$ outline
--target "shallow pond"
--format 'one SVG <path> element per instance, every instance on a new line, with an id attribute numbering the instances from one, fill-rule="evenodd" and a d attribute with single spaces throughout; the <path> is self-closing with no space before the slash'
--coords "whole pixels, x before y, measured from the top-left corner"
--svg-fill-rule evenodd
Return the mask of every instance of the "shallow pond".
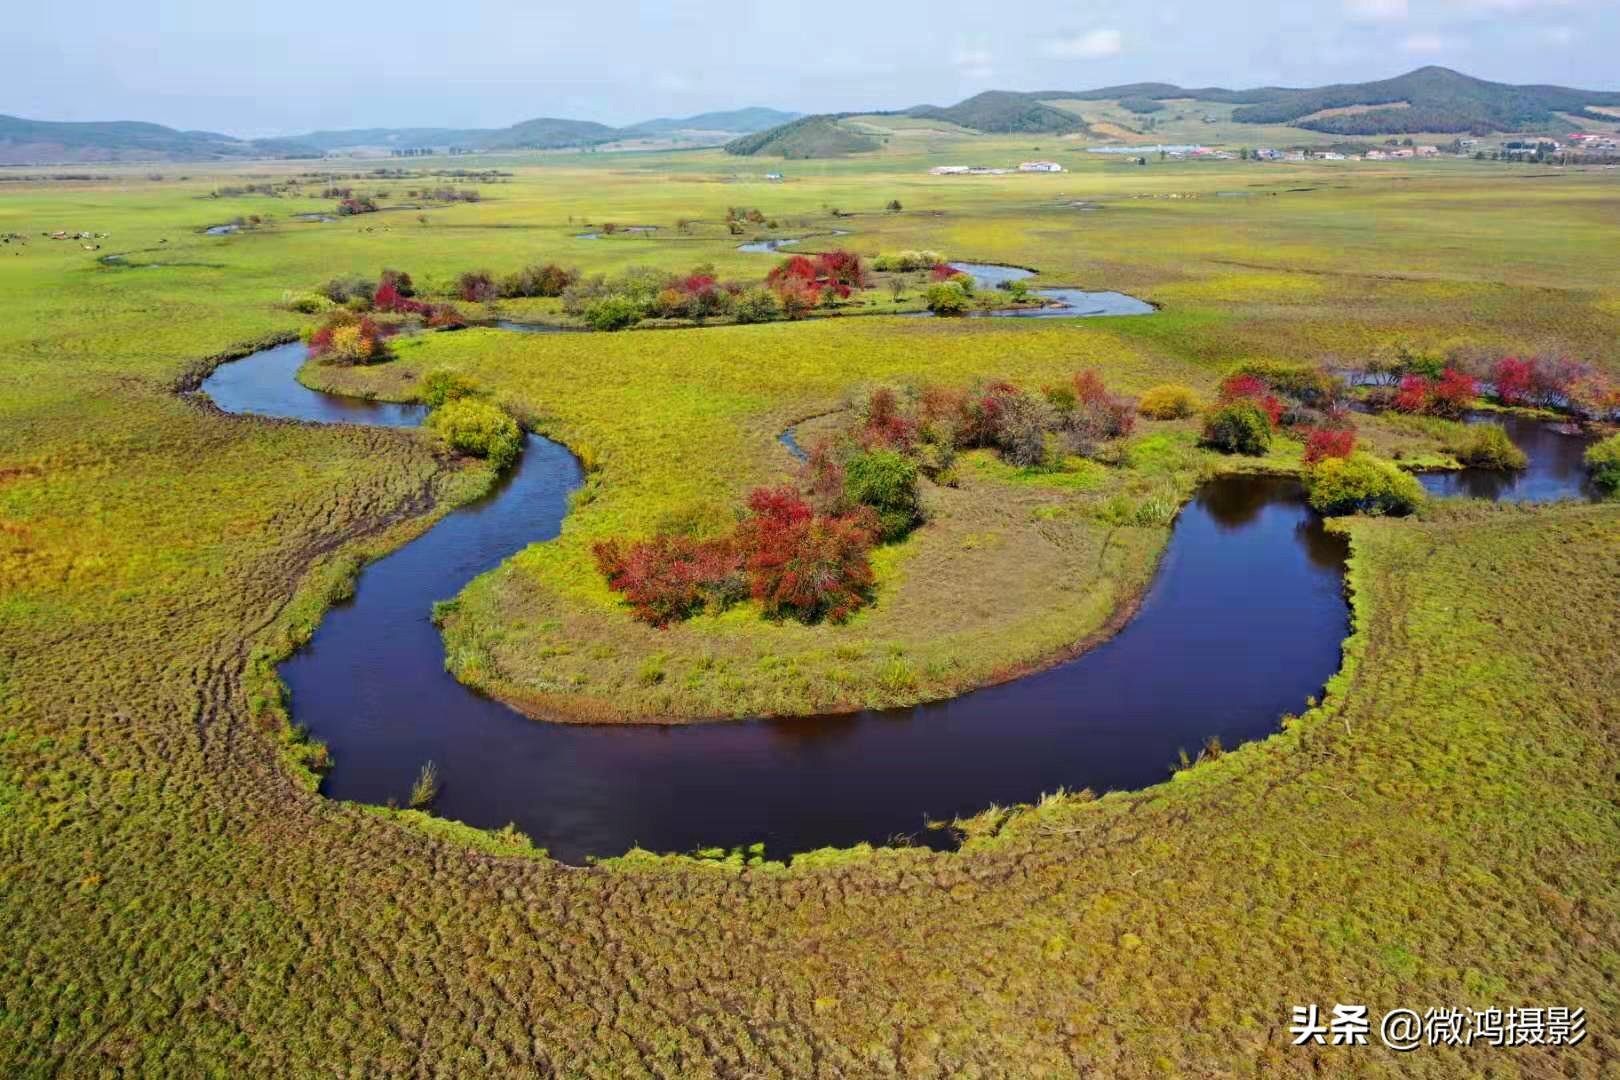
<path id="1" fill-rule="evenodd" d="M 1324 531 L 1292 479 L 1242 476 L 1213 480 L 1183 509 L 1141 608 L 1118 635 L 1082 656 L 1030 676 L 930 706 L 844 715 L 681 726 L 570 726 L 531 720 L 460 685 L 445 672 L 442 640 L 429 618 L 431 607 L 524 546 L 556 536 L 581 473 L 564 447 L 530 434 L 521 460 L 490 495 L 450 513 L 423 536 L 364 568 L 352 599 L 327 613 L 310 643 L 281 666 L 295 718 L 330 745 L 336 761 L 322 788 L 331 797 L 378 803 L 405 798 L 422 763 L 436 761 L 443 781 L 436 812 L 483 828 L 513 823 L 562 860 L 621 853 L 632 846 L 675 851 L 764 841 L 773 854 L 905 836 L 943 846 L 951 837 L 922 825 L 1058 790 L 1135 788 L 1163 780 L 1182 749 L 1193 755 L 1210 735 L 1229 747 L 1274 733 L 1280 715 L 1300 710 L 1338 666 L 1349 613 L 1342 591 L 1344 543 Z M 315 421 L 414 426 L 422 408 L 338 398 L 305 389 L 293 380 L 305 348 L 293 342 L 221 366 L 201 387 L 222 409 Z"/>
<path id="2" fill-rule="evenodd" d="M 1116 291 L 1092 292 L 1078 289 L 1053 288 L 1030 290 L 1032 294 L 1058 306 L 1023 307 L 969 313 L 981 317 L 1026 318 L 1062 318 L 1153 314 L 1157 309 L 1144 301 Z M 1035 271 L 1013 266 L 952 261 L 951 265 L 972 277 L 977 289 L 997 289 L 1001 284 L 1037 276 Z"/>

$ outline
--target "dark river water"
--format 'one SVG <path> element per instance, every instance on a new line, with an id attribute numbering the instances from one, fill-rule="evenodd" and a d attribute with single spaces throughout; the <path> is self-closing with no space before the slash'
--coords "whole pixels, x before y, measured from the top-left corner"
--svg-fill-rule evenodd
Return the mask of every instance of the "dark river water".
<path id="1" fill-rule="evenodd" d="M 1584 465 L 1583 455 L 1593 440 L 1582 436 L 1561 433 L 1554 424 L 1515 414 L 1472 413 L 1467 419 L 1473 423 L 1498 423 L 1529 458 L 1528 468 L 1521 470 L 1464 469 L 1459 471 L 1421 473 L 1418 480 L 1434 495 L 1457 496 L 1495 500 L 1540 502 L 1566 498 L 1596 498 L 1600 494 Z"/>
<path id="2" fill-rule="evenodd" d="M 1342 588 L 1345 546 L 1323 530 L 1294 480 L 1232 476 L 1207 483 L 1182 511 L 1142 607 L 1120 633 L 1088 653 L 1043 672 L 934 705 L 845 715 L 678 726 L 573 726 L 531 720 L 460 685 L 445 672 L 442 640 L 429 618 L 433 602 L 455 596 L 469 580 L 527 545 L 555 537 L 581 474 L 573 457 L 560 445 L 530 434 L 520 461 L 488 496 L 450 513 L 422 537 L 363 569 L 353 599 L 328 613 L 309 644 L 281 666 L 295 717 L 332 748 L 335 763 L 322 788 L 331 797 L 377 803 L 404 801 L 423 762 L 434 760 L 443 780 L 436 813 L 484 828 L 513 823 L 561 860 L 620 854 L 634 845 L 665 852 L 764 842 L 772 855 L 903 836 L 942 846 L 951 836 L 923 825 L 1063 789 L 1130 789 L 1165 780 L 1181 749 L 1192 755 L 1212 735 L 1228 748 L 1275 732 L 1280 715 L 1300 711 L 1338 667 L 1349 616 Z M 423 416 L 421 408 L 337 398 L 307 390 L 293 380 L 305 350 L 295 342 L 222 365 L 202 386 L 221 409 L 315 421 L 414 427 Z M 1529 497 L 1552 497 L 1532 469 Z"/>

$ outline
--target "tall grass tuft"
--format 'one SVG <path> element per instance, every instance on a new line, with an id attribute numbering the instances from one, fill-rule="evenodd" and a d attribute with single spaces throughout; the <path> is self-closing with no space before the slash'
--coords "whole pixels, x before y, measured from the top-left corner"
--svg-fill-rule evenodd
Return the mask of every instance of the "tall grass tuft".
<path id="1" fill-rule="evenodd" d="M 439 775 L 435 761 L 429 760 L 423 766 L 412 788 L 409 799 L 409 806 L 414 809 L 424 810 L 430 807 L 439 793 Z"/>

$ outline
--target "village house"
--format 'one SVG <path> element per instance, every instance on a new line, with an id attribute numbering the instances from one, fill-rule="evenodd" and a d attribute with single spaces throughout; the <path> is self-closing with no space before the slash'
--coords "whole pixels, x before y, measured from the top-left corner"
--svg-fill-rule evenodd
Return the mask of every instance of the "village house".
<path id="1" fill-rule="evenodd" d="M 1056 162 L 1048 161 L 1029 161 L 1018 164 L 1018 171 L 1023 172 L 1060 173 L 1064 171 L 1063 165 Z"/>

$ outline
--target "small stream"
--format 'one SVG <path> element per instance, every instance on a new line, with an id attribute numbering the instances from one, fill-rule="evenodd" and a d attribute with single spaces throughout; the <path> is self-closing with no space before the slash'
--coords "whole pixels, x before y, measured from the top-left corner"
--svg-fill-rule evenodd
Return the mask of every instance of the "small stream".
<path id="1" fill-rule="evenodd" d="M 537 722 L 464 687 L 445 672 L 442 640 L 429 618 L 433 602 L 455 596 L 470 580 L 527 545 L 556 536 L 581 473 L 572 455 L 551 440 L 529 434 L 521 459 L 486 497 L 451 512 L 425 534 L 362 570 L 353 598 L 326 614 L 309 644 L 281 666 L 295 718 L 328 743 L 336 761 L 322 788 L 334 798 L 376 803 L 405 798 L 422 763 L 436 761 L 443 781 L 435 812 L 485 828 L 512 822 L 558 858 L 575 862 L 640 846 L 660 852 L 764 842 L 772 855 L 903 837 L 938 847 L 952 842 L 948 831 L 923 831 L 924 824 L 1065 789 L 1133 789 L 1164 780 L 1182 749 L 1193 755 L 1210 735 L 1230 747 L 1272 734 L 1282 714 L 1300 711 L 1337 668 L 1349 618 L 1342 587 L 1346 546 L 1309 510 L 1296 480 L 1236 475 L 1208 482 L 1180 513 L 1156 575 L 1136 614 L 1118 635 L 1077 658 L 1012 682 L 923 707 L 842 715 L 666 726 L 579 726 Z M 422 407 L 336 397 L 306 389 L 294 380 L 306 350 L 292 342 L 220 366 L 201 387 L 222 410 L 330 423 L 415 427 L 425 416 Z M 1526 497 L 1575 494 L 1567 481 L 1554 484 L 1534 448 Z"/>

